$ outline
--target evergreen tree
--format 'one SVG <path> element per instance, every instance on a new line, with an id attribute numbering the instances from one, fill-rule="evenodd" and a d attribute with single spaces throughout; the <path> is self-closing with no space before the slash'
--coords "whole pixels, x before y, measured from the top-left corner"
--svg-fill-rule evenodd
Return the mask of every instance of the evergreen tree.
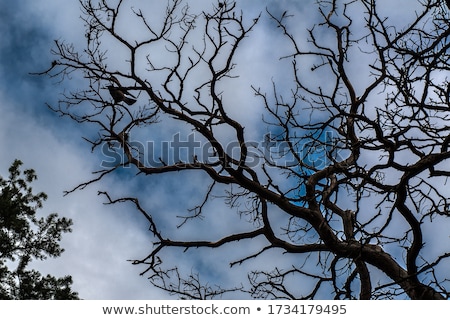
<path id="1" fill-rule="evenodd" d="M 15 160 L 9 169 L 9 179 L 0 178 L 0 299 L 78 299 L 78 293 L 71 290 L 72 279 L 70 275 L 62 278 L 56 278 L 50 275 L 42 276 L 38 271 L 26 269 L 33 259 L 43 260 L 49 257 L 59 257 L 64 250 L 59 245 L 62 233 L 71 232 L 72 220 L 65 218 L 59 218 L 55 212 L 45 217 L 37 218 L 37 209 L 42 208 L 43 202 L 47 199 L 47 195 L 42 192 L 34 194 L 30 183 L 37 179 L 34 169 L 28 169 L 21 172 L 20 167 L 23 163 L 19 160 Z"/>

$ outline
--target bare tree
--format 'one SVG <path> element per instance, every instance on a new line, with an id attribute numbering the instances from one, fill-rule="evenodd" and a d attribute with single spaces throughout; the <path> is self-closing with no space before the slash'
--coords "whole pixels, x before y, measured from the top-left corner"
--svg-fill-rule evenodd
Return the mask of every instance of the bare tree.
<path id="1" fill-rule="evenodd" d="M 448 259 L 450 255 L 448 235 L 435 233 L 449 218 L 449 193 L 446 186 L 450 153 L 449 101 L 450 83 L 446 74 L 449 70 L 450 23 L 448 9 L 443 1 L 423 0 L 416 5 L 420 10 L 397 21 L 381 10 L 388 1 L 360 0 L 322 0 L 304 5 L 315 9 L 318 21 L 308 30 L 299 30 L 295 18 L 287 11 L 283 13 L 268 8 L 257 17 L 248 17 L 231 1 L 221 1 L 197 14 L 181 0 L 170 0 L 163 16 L 130 6 L 126 1 L 80 0 L 86 29 L 86 46 L 81 54 L 72 44 L 58 41 L 54 52 L 57 58 L 45 74 L 63 80 L 70 76 L 82 75 L 86 88 L 65 95 L 54 111 L 80 122 L 94 125 L 98 136 L 87 138 L 94 150 L 125 154 L 112 165 L 105 164 L 92 180 L 81 184 L 69 192 L 83 188 L 124 167 L 135 170 L 149 178 L 174 172 L 185 172 L 187 176 L 206 174 L 210 183 L 201 202 L 186 213 L 180 213 L 178 228 L 167 230 L 157 223 L 162 212 L 152 212 L 136 197 L 114 198 L 106 191 L 102 191 L 109 204 L 131 202 L 148 221 L 155 242 L 148 255 L 132 262 L 146 267 L 144 272 L 155 286 L 186 298 L 207 299 L 232 291 L 241 291 L 255 298 L 291 298 L 384 299 L 388 298 L 445 299 L 449 297 Z M 290 43 L 290 53 L 279 58 L 291 64 L 290 82 L 282 83 L 273 80 L 271 92 L 248 84 L 263 108 L 253 117 L 261 120 L 261 127 L 267 131 L 260 143 L 253 143 L 231 100 L 236 91 L 248 89 L 232 85 L 238 78 L 236 63 L 240 50 L 262 19 L 270 20 L 272 28 Z M 194 273 L 186 278 L 175 265 L 165 265 L 164 256 L 171 250 L 217 250 L 230 244 L 243 249 L 258 239 L 264 239 L 258 249 L 230 262 L 231 267 L 251 266 L 247 284 L 237 284 L 225 288 L 201 283 L 201 275 Z M 147 160 L 142 141 L 153 141 L 158 125 L 175 121 L 193 132 L 205 148 L 196 149 L 186 158 L 159 157 L 157 162 Z M 207 204 L 221 200 L 239 214 L 247 229 L 222 236 L 217 230 L 210 230 L 210 239 L 196 240 L 180 238 L 179 230 L 215 212 Z M 268 254 L 281 265 L 270 270 L 257 263 L 258 258 Z M 134 16 L 132 32 L 124 17 L 131 12 Z M 288 259 L 289 265 L 281 267 L 283 259 Z"/>

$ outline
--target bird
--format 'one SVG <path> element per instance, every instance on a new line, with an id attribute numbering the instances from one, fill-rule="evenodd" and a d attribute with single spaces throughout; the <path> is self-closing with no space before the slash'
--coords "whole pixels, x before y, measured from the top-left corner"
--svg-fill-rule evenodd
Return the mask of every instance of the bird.
<path id="1" fill-rule="evenodd" d="M 111 76 L 109 80 L 118 86 L 111 85 L 107 86 L 108 89 L 115 103 L 119 103 L 119 102 L 123 101 L 129 105 L 133 104 L 137 101 L 135 96 L 131 94 L 125 89 L 122 86 L 116 77 L 112 76 Z"/>
<path id="2" fill-rule="evenodd" d="M 108 85 L 107 87 L 115 103 L 118 103 L 123 101 L 129 105 L 133 104 L 137 101 L 135 97 L 129 93 L 124 89 L 120 87 L 116 87 L 112 85 Z"/>

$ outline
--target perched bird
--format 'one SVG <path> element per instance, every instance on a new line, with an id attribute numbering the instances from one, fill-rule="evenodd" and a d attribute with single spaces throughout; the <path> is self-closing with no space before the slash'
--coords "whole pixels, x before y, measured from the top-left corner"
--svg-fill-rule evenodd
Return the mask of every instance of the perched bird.
<path id="1" fill-rule="evenodd" d="M 129 93 L 124 89 L 120 87 L 116 87 L 112 85 L 108 85 L 107 87 L 115 103 L 118 103 L 123 101 L 129 105 L 133 104 L 137 101 L 135 97 Z"/>

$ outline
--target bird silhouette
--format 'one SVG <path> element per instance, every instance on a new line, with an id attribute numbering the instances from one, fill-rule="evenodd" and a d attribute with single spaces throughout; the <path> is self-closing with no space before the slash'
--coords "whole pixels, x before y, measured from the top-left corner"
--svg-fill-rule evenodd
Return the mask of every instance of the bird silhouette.
<path id="1" fill-rule="evenodd" d="M 121 87 L 116 87 L 112 85 L 108 85 L 107 87 L 115 103 L 124 102 L 129 105 L 133 104 L 137 101 L 136 98 Z"/>
<path id="2" fill-rule="evenodd" d="M 112 85 L 107 86 L 108 89 L 115 103 L 124 102 L 130 105 L 134 104 L 137 100 L 136 101 L 136 97 L 131 94 L 123 87 L 119 81 L 115 76 L 111 75 L 110 78 L 111 83 L 112 81 Z"/>

